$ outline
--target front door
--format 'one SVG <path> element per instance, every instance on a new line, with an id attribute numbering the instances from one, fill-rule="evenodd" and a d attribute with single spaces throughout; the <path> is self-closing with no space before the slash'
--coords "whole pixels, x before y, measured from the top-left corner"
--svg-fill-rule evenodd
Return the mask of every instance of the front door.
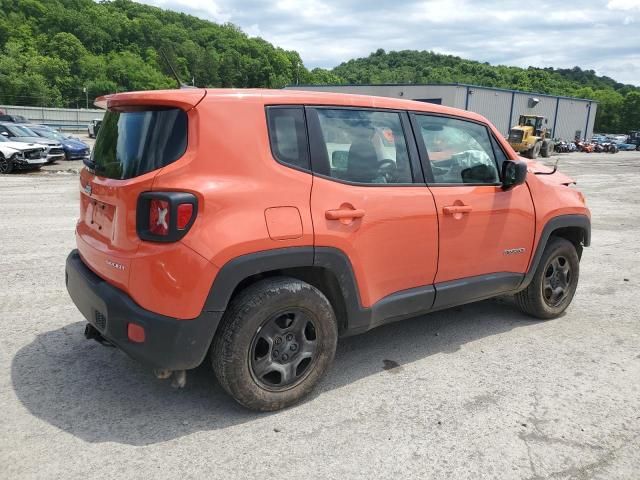
<path id="1" fill-rule="evenodd" d="M 488 127 L 482 124 L 453 117 L 415 114 L 412 119 L 429 185 L 436 203 L 440 235 L 438 270 L 435 280 L 437 292 L 439 284 L 460 280 L 459 285 L 474 288 L 481 294 L 484 287 L 490 290 L 492 284 L 499 289 L 508 289 L 509 285 L 517 286 L 527 268 L 534 239 L 535 217 L 533 203 L 526 183 L 506 191 L 501 188 L 500 167 L 503 160 L 507 158 Z M 477 276 L 475 287 L 467 281 Z M 438 300 L 436 306 L 442 306 Z"/>
<path id="2" fill-rule="evenodd" d="M 311 197 L 311 209 L 316 247 L 332 247 L 344 253 L 349 260 L 355 275 L 362 308 L 370 307 L 383 298 L 400 291 L 433 284 L 436 272 L 438 244 L 436 211 L 432 195 L 422 182 L 420 170 L 407 114 L 396 111 L 331 107 L 306 108 L 314 176 Z"/>

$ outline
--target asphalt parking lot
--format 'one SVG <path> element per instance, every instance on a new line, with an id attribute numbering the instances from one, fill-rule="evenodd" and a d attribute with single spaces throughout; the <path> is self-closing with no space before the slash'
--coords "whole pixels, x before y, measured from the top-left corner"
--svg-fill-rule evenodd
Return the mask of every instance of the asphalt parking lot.
<path id="1" fill-rule="evenodd" d="M 487 301 L 386 326 L 340 342 L 334 368 L 312 396 L 300 405 L 274 414 L 256 414 L 239 407 L 220 389 L 207 365 L 189 373 L 185 390 L 175 390 L 121 353 L 83 338 L 84 322 L 64 288 L 64 260 L 74 245 L 73 231 L 78 210 L 77 175 L 68 163 L 41 173 L 0 176 L 0 277 L 4 279 L 0 291 L 0 478 L 247 478 L 348 479 L 352 478 L 517 479 L 639 479 L 640 472 L 640 198 L 640 152 L 562 155 L 560 169 L 574 177 L 587 197 L 593 216 L 592 247 L 584 251 L 578 293 L 564 318 L 538 322 L 519 313 L 506 298 Z"/>

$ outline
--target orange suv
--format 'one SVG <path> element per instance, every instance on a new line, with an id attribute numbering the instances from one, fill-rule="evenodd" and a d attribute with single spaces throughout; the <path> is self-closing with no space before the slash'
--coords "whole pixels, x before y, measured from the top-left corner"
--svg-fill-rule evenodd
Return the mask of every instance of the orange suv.
<path id="1" fill-rule="evenodd" d="M 97 101 L 107 110 L 91 157 L 80 175 L 80 216 L 76 230 L 77 248 L 67 258 L 66 281 L 70 296 L 88 321 L 86 336 L 117 347 L 182 386 L 186 371 L 199 365 L 208 355 L 220 384 L 242 405 L 257 410 L 275 410 L 295 403 L 311 390 L 332 363 L 338 337 L 365 332 L 379 325 L 499 295 L 512 294 L 523 311 L 538 318 L 555 318 L 568 307 L 577 288 L 581 250 L 590 243 L 590 213 L 572 180 L 537 163 L 519 158 L 495 127 L 475 113 L 429 104 L 388 98 L 282 90 L 191 89 L 114 94 Z"/>

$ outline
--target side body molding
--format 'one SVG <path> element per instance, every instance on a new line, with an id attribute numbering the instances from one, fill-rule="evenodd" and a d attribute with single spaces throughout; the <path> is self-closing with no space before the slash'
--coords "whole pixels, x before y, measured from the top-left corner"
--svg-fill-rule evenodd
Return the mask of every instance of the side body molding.
<path id="1" fill-rule="evenodd" d="M 348 258 L 341 250 L 329 247 L 293 247 L 269 250 L 240 256 L 226 263 L 218 274 L 206 300 L 203 312 L 224 312 L 236 288 L 246 279 L 255 275 L 282 270 L 312 268 L 325 271 L 335 279 L 344 305 L 344 312 L 336 311 L 338 315 L 342 314 L 347 318 L 339 318 L 343 336 L 358 334 L 384 324 L 455 306 L 490 298 L 498 295 L 514 293 L 525 288 L 530 283 L 551 235 L 559 229 L 570 227 L 580 231 L 582 244 L 587 247 L 590 243 L 591 230 L 589 217 L 582 215 L 564 215 L 553 218 L 545 225 L 527 273 L 498 272 L 399 291 L 385 297 L 370 307 L 362 307 L 355 274 Z"/>

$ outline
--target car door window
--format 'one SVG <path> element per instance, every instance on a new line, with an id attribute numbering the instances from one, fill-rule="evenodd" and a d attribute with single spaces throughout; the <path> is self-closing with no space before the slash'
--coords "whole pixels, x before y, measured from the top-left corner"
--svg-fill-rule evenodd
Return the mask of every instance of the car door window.
<path id="1" fill-rule="evenodd" d="M 441 184 L 495 184 L 499 182 L 499 177 L 496 161 L 489 134 L 485 126 L 472 122 L 441 116 L 416 115 L 416 122 L 428 156 L 434 183 Z"/>
<path id="2" fill-rule="evenodd" d="M 322 171 L 331 177 L 345 181 L 369 184 L 404 184 L 412 182 L 412 177 L 407 146 L 399 113 L 395 112 L 348 109 L 319 108 L 316 110 L 326 154 Z"/>

